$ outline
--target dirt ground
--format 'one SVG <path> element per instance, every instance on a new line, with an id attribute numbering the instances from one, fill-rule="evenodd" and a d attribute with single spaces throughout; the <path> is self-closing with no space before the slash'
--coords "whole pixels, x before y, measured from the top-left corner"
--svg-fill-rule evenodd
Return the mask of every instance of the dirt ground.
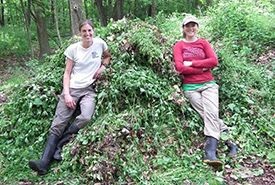
<path id="1" fill-rule="evenodd" d="M 273 167 L 269 162 L 264 162 L 260 159 L 253 160 L 248 158 L 241 163 L 240 162 L 241 166 L 236 169 L 231 169 L 233 168 L 227 169 L 225 165 L 225 180 L 226 184 L 231 185 L 244 185 L 242 184 L 249 185 L 270 185 L 275 184 L 275 168 L 273 163 Z"/>

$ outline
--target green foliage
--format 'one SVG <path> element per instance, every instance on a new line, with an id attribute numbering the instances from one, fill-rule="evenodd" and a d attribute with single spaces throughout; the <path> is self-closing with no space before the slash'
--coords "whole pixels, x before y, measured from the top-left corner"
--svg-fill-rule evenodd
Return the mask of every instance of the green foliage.
<path id="1" fill-rule="evenodd" d="M 154 18 L 147 18 L 148 21 L 152 24 L 153 24 L 161 30 L 162 35 L 170 39 L 174 39 L 169 41 L 170 42 L 174 44 L 175 43 L 182 38 L 182 35 L 180 27 L 181 27 L 182 21 L 185 16 L 185 13 L 175 13 L 166 15 L 166 14 L 161 13 L 155 16 L 157 17 Z M 173 37 L 170 36 L 173 35 Z"/>
<path id="2" fill-rule="evenodd" d="M 206 25 L 207 31 L 212 33 L 211 41 L 215 42 L 215 49 L 220 61 L 220 67 L 215 69 L 214 72 L 217 77 L 218 83 L 221 85 L 220 90 L 221 108 L 226 115 L 225 119 L 228 124 L 232 126 L 234 135 L 238 137 L 244 152 L 257 152 L 260 146 L 267 145 L 271 147 L 274 142 L 274 114 L 274 90 L 275 86 L 274 77 L 274 59 L 269 58 L 267 63 L 261 59 L 269 56 L 265 52 L 274 46 L 270 42 L 274 42 L 275 36 L 273 31 L 274 27 L 270 21 L 274 18 L 275 14 L 268 7 L 272 6 L 265 1 L 260 1 L 256 3 L 253 1 L 246 2 L 240 1 L 222 2 L 208 13 L 209 19 Z M 266 151 L 266 148 L 261 149 Z"/>
<path id="3" fill-rule="evenodd" d="M 239 0 L 231 2 L 227 1 L 222 1 L 209 11 L 207 15 L 211 19 L 207 22 L 210 30 L 208 31 L 212 33 L 212 39 L 215 40 L 226 39 L 225 42 L 230 42 L 226 44 L 231 46 L 232 51 L 238 52 L 238 55 L 245 55 L 244 57 L 248 57 L 252 55 L 256 52 L 261 52 L 265 49 L 264 47 L 272 46 L 275 40 L 274 26 L 272 21 L 275 17 L 273 10 L 268 8 L 273 6 L 267 2 L 269 1 L 257 1 L 259 2 L 251 1 L 237 1 Z"/>
<path id="4" fill-rule="evenodd" d="M 46 61 L 29 79 L 25 79 L 24 83 L 19 84 L 14 86 L 8 102 L 3 109 L 3 114 L 7 118 L 2 119 L 0 132 L 1 136 L 1 143 L 5 143 L 5 145 L 0 145 L 1 153 L 4 157 L 4 163 L 6 164 L 10 163 L 17 164 L 17 168 L 9 169 L 0 173 L 8 178 L 13 174 L 12 170 L 15 174 L 18 169 L 23 169 L 25 172 L 28 160 L 25 156 L 33 156 L 32 150 L 42 149 L 41 143 L 44 143 L 47 136 L 47 132 L 50 125 L 50 122 L 53 117 L 57 101 L 57 96 L 60 92 L 62 85 L 62 76 L 65 64 L 65 59 L 63 55 L 64 50 L 72 41 L 65 43 L 64 47 L 56 52 L 55 57 L 49 57 L 44 61 Z M 22 146 L 31 146 L 26 149 L 22 153 Z M 19 175 L 17 179 L 21 179 Z"/>
<path id="5" fill-rule="evenodd" d="M 0 144 L 0 177 L 5 182 L 13 182 L 27 179 L 31 182 L 43 181 L 47 183 L 53 183 L 61 180 L 66 184 L 83 184 L 92 183 L 127 184 L 225 184 L 224 171 L 217 171 L 209 170 L 201 161 L 203 155 L 203 124 L 198 116 L 185 101 L 179 87 L 179 79 L 173 68 L 172 48 L 176 41 L 181 39 L 181 22 L 184 14 L 175 13 L 168 16 L 160 14 L 156 18 L 145 21 L 124 19 L 117 22 L 112 22 L 105 28 L 97 28 L 95 33 L 107 42 L 112 55 L 111 67 L 105 71 L 105 76 L 97 85 L 97 108 L 90 125 L 80 131 L 73 141 L 63 148 L 64 160 L 60 163 L 53 163 L 50 173 L 45 177 L 35 176 L 26 165 L 29 159 L 39 159 L 44 144 L 57 101 L 57 96 L 60 92 L 62 87 L 62 77 L 65 63 L 63 52 L 66 47 L 76 40 L 71 40 L 63 45 L 62 49 L 58 50 L 55 55 L 47 58 L 45 64 L 38 69 L 35 75 L 13 89 L 13 93 L 9 95 L 9 103 L 5 105 L 1 113 L 0 142 L 5 144 Z M 252 51 L 258 56 L 262 55 L 261 51 L 266 48 L 258 49 L 257 45 L 268 45 L 267 38 L 262 38 L 250 30 L 255 30 L 249 26 L 245 26 L 247 37 L 242 35 L 243 24 L 238 24 L 234 21 L 228 23 L 222 33 L 222 21 L 219 17 L 224 9 L 232 11 L 239 2 L 216 7 L 210 12 L 211 17 L 201 17 L 201 20 L 210 20 L 211 24 L 201 23 L 201 37 L 212 36 L 212 42 L 220 61 L 219 67 L 213 70 L 220 88 L 221 118 L 230 126 L 231 136 L 223 135 L 222 139 L 233 138 L 238 143 L 242 152 L 240 156 L 234 161 L 225 157 L 227 147 L 221 143 L 219 157 L 226 162 L 227 168 L 237 168 L 247 156 L 256 156 L 270 161 L 274 165 L 274 153 L 268 150 L 274 147 L 274 88 L 274 77 L 270 74 L 274 73 L 274 59 L 263 65 L 248 57 Z M 234 13 L 234 20 L 241 20 L 246 17 L 241 13 Z M 250 9 L 251 3 L 244 3 L 237 7 Z M 254 19 L 246 19 L 245 25 L 252 25 Z M 252 37 L 256 40 L 254 45 L 247 45 Z M 261 175 L 263 170 L 257 170 L 256 174 Z M 244 44 L 238 44 L 239 38 Z M 267 28 L 266 33 L 271 32 Z M 214 10 L 218 13 L 213 14 Z"/>
<path id="6" fill-rule="evenodd" d="M 11 27 L 7 26 L 5 27 L 0 29 L 0 56 L 4 57 L 8 57 L 9 55 L 13 54 L 18 57 L 21 56 L 26 56 L 29 52 L 29 47 L 28 40 L 22 27 L 15 27 L 17 26 Z"/>

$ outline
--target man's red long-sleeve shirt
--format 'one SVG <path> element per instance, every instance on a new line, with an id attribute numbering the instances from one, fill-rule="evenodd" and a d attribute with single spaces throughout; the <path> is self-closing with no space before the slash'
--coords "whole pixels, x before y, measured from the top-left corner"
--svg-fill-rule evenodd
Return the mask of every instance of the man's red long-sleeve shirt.
<path id="1" fill-rule="evenodd" d="M 196 84 L 208 82 L 214 80 L 214 76 L 213 78 L 211 71 L 211 68 L 216 67 L 218 64 L 218 59 L 209 42 L 203 39 L 198 39 L 197 41 L 190 43 L 189 43 L 182 41 L 177 42 L 174 47 L 174 59 L 176 70 L 180 73 L 184 75 L 184 79 L 183 79 L 182 83 L 187 84 Z M 192 66 L 188 67 L 184 66 L 184 61 L 192 61 Z M 209 68 L 209 70 L 203 72 L 203 68 Z"/>

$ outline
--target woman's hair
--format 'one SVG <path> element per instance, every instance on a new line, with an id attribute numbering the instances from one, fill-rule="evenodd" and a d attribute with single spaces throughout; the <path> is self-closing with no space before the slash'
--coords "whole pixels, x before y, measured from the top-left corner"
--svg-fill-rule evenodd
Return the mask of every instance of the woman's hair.
<path id="1" fill-rule="evenodd" d="M 182 30 L 183 34 L 183 38 L 187 37 L 186 36 L 185 32 L 183 31 Z"/>
<path id="2" fill-rule="evenodd" d="M 81 29 L 84 25 L 88 24 L 89 25 L 94 29 L 94 25 L 91 21 L 87 20 L 82 21 L 79 25 L 79 31 L 81 31 Z"/>
<path id="3" fill-rule="evenodd" d="M 187 37 L 186 36 L 185 31 L 184 33 L 183 29 L 185 25 L 182 25 L 183 38 Z M 196 24 L 199 26 L 197 22 Z"/>

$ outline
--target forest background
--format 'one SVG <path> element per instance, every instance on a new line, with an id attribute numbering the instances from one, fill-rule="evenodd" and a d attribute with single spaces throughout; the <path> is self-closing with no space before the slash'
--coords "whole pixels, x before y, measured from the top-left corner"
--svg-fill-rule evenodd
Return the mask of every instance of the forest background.
<path id="1" fill-rule="evenodd" d="M 0 7 L 0 125 L 0 184 L 220 184 L 275 184 L 275 162 L 275 115 L 274 106 L 275 84 L 274 80 L 275 54 L 274 44 L 275 40 L 275 4 L 273 0 L 250 0 L 246 1 L 204 0 L 84 0 L 40 0 L 0 0 Z M 86 18 L 94 22 L 96 36 L 103 38 L 107 43 L 113 58 L 111 67 L 106 70 L 103 79 L 97 83 L 97 107 L 91 123 L 76 136 L 73 141 L 63 148 L 64 160 L 59 163 L 54 162 L 48 174 L 44 176 L 39 176 L 28 168 L 28 160 L 37 159 L 41 156 L 62 86 L 62 77 L 65 65 L 64 49 L 79 38 L 71 36 L 76 34 L 79 21 Z M 187 12 L 199 16 L 200 22 L 199 36 L 208 40 L 212 45 L 219 58 L 219 66 L 212 71 L 220 88 L 220 115 L 230 128 L 231 136 L 223 136 L 222 141 L 232 137 L 241 148 L 238 157 L 231 159 L 226 157 L 226 147 L 221 140 L 218 155 L 226 163 L 222 168 L 214 169 L 201 162 L 204 152 L 203 124 L 198 115 L 193 111 L 180 90 L 180 79 L 173 66 L 173 45 L 182 38 L 181 22 Z"/>

